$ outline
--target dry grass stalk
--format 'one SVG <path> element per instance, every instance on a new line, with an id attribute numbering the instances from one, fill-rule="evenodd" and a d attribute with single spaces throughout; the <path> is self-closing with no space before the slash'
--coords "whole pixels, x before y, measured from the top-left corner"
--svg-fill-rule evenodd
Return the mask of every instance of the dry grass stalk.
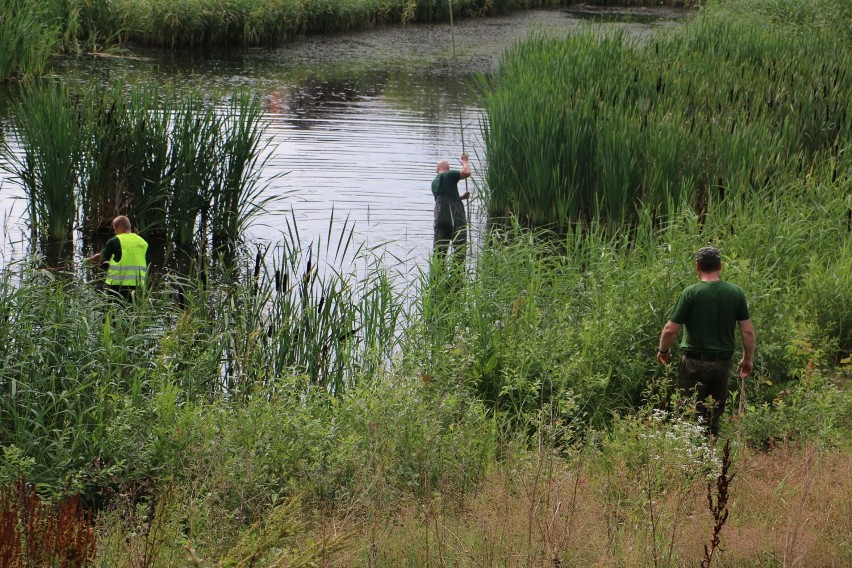
<path id="1" fill-rule="evenodd" d="M 711 483 L 707 483 L 707 497 L 710 511 L 715 521 L 711 538 L 710 544 L 704 546 L 704 558 L 701 563 L 702 568 L 707 568 L 711 566 L 714 553 L 719 547 L 721 531 L 729 516 L 729 510 L 727 506 L 729 497 L 729 486 L 735 474 L 728 474 L 731 465 L 730 452 L 730 440 L 727 440 L 724 447 L 722 461 L 722 468 L 716 480 L 716 495 L 715 503 Z"/>
<path id="2" fill-rule="evenodd" d="M 75 568 L 87 565 L 94 558 L 96 539 L 91 520 L 91 512 L 83 510 L 78 496 L 63 500 L 56 506 L 44 502 L 31 485 L 20 482 L 13 486 L 0 487 L 0 565 L 4 568 L 21 568 L 33 566 L 56 566 L 64 568 Z"/>

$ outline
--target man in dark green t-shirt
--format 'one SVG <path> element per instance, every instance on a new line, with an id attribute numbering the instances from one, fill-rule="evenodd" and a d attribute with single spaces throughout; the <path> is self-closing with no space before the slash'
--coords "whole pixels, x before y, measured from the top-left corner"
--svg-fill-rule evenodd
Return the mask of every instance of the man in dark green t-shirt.
<path id="1" fill-rule="evenodd" d="M 696 396 L 698 416 L 714 436 L 718 434 L 719 422 L 727 400 L 730 363 L 735 350 L 734 329 L 739 326 L 743 349 L 743 356 L 738 365 L 739 376 L 744 379 L 752 373 L 755 336 L 745 295 L 740 287 L 720 280 L 722 266 L 720 250 L 707 246 L 696 252 L 696 270 L 700 281 L 682 291 L 660 336 L 657 359 L 662 365 L 671 362 L 670 350 L 681 327 L 686 327 L 681 346 L 684 352 L 678 375 L 678 387 L 684 397 Z M 712 399 L 710 405 L 705 401 Z"/>
<path id="2" fill-rule="evenodd" d="M 435 250 L 443 255 L 447 253 L 451 242 L 453 246 L 453 254 L 456 260 L 464 260 L 467 241 L 467 223 L 464 206 L 461 201 L 469 199 L 471 193 L 467 190 L 463 195 L 459 194 L 457 185 L 460 180 L 470 177 L 471 171 L 467 154 L 461 154 L 462 170 L 452 170 L 446 160 L 438 162 L 436 170 L 437 174 L 433 180 L 431 189 L 435 199 L 434 214 L 434 242 Z"/>

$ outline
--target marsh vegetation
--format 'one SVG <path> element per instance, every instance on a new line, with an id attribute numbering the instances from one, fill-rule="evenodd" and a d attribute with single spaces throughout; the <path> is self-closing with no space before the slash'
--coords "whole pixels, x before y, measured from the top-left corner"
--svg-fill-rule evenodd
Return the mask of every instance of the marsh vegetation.
<path id="1" fill-rule="evenodd" d="M 329 232 L 320 243 L 300 244 L 295 228 L 269 250 L 240 240 L 253 215 L 260 122 L 252 97 L 230 96 L 237 119 L 208 118 L 206 101 L 145 87 L 70 95 L 63 85 L 39 85 L 17 108 L 26 156 L 14 165 L 22 183 L 29 183 L 35 252 L 53 237 L 94 233 L 116 208 L 129 208 L 143 231 L 162 232 L 167 251 L 193 251 L 194 258 L 220 258 L 216 243 L 236 243 L 231 263 L 210 262 L 209 271 L 166 270 L 143 304 L 130 307 L 109 300 L 80 268 L 69 276 L 36 269 L 31 258 L 0 269 L 0 481 L 5 482 L 0 507 L 10 521 L 0 527 L 0 549 L 12 565 L 26 565 L 26 545 L 56 534 L 73 535 L 77 565 L 132 566 L 362 565 L 367 566 L 671 566 L 690 565 L 741 566 L 836 565 L 849 556 L 849 492 L 836 489 L 849 468 L 852 419 L 852 168 L 850 160 L 848 29 L 829 5 L 790 0 L 798 18 L 780 18 L 777 1 L 716 2 L 671 37 L 659 38 L 659 54 L 678 44 L 680 63 L 659 64 L 660 89 L 646 70 L 655 44 L 627 47 L 619 37 L 579 35 L 564 42 L 578 57 L 548 77 L 584 77 L 574 100 L 526 85 L 514 62 L 559 51 L 561 43 L 537 36 L 511 50 L 487 94 L 488 204 L 506 219 L 492 227 L 464 273 L 427 265 L 416 279 L 399 278 L 380 255 L 354 246 L 349 227 Z M 730 454 L 670 407 L 672 371 L 654 362 L 657 337 L 676 294 L 692 277 L 692 252 L 709 241 L 724 250 L 724 277 L 746 289 L 759 339 L 754 379 L 735 387 L 720 435 L 732 443 Z M 582 182 L 610 188 L 584 198 L 547 190 L 546 182 L 577 189 Z M 816 30 L 835 51 L 805 48 L 790 30 Z M 647 127 L 632 109 L 640 99 L 671 111 L 650 110 Z M 710 42 L 730 28 L 747 34 L 734 44 Z M 57 215 L 46 212 L 47 187 L 57 187 Z M 78 127 L 87 133 L 77 147 L 60 133 Z M 697 69 L 719 74 L 715 81 L 681 78 Z M 519 164 L 539 197 L 523 197 Z M 219 206 L 227 214 L 217 241 L 212 222 Z M 562 136 L 547 138 L 534 126 L 548 121 Z M 510 151 L 521 156 L 498 171 L 493 163 Z M 654 150 L 665 131 L 678 143 Z M 523 114 L 521 92 L 539 113 Z M 40 138 L 38 124 L 55 130 L 51 140 Z M 551 193 L 567 201 L 541 206 Z M 814 74 L 794 55 L 810 56 Z M 685 108 L 708 123 L 685 119 Z"/>

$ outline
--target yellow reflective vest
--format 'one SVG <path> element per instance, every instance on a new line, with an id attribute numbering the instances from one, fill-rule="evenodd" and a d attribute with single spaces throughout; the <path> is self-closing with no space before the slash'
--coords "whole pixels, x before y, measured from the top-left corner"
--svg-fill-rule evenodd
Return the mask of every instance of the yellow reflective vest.
<path id="1" fill-rule="evenodd" d="M 147 242 L 136 233 L 123 233 L 115 236 L 119 239 L 121 247 L 121 260 L 117 262 L 110 258 L 107 274 L 106 284 L 114 286 L 125 286 L 140 287 L 144 286 L 147 273 L 146 253 L 148 246 Z"/>

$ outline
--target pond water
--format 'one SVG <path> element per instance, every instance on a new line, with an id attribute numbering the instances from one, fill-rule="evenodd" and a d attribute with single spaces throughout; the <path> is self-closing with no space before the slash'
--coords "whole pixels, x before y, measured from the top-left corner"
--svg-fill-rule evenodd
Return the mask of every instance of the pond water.
<path id="1" fill-rule="evenodd" d="M 471 190 L 476 197 L 478 172 L 484 169 L 480 131 L 481 111 L 476 99 L 475 75 L 497 71 L 502 51 L 534 30 L 563 35 L 584 26 L 619 27 L 642 38 L 678 24 L 689 12 L 662 9 L 626 11 L 643 17 L 607 18 L 605 22 L 590 24 L 587 11 L 543 10 L 457 22 L 454 29 L 456 56 L 452 50 L 453 30 L 448 24 L 410 25 L 341 34 L 304 38 L 276 49 L 179 51 L 165 50 L 135 50 L 129 55 L 56 59 L 53 72 L 69 81 L 104 82 L 120 79 L 129 83 L 153 81 L 222 92 L 242 87 L 263 95 L 270 153 L 263 175 L 268 184 L 264 195 L 277 197 L 249 231 L 252 241 L 274 243 L 280 241 L 288 221 L 295 219 L 302 242 L 326 241 L 333 214 L 333 237 L 348 216 L 358 243 L 385 251 L 387 262 L 398 262 L 399 269 L 410 269 L 431 252 L 433 200 L 429 189 L 437 160 L 445 159 L 456 165 L 462 149 L 462 135 L 474 169 Z M 0 171 L 0 222 L 6 232 L 0 260 L 21 256 L 24 204 L 18 197 L 21 190 Z M 11 120 L 3 98 L 10 96 L 0 91 L 0 116 L 8 140 Z M 473 219 L 482 219 L 473 199 Z"/>

